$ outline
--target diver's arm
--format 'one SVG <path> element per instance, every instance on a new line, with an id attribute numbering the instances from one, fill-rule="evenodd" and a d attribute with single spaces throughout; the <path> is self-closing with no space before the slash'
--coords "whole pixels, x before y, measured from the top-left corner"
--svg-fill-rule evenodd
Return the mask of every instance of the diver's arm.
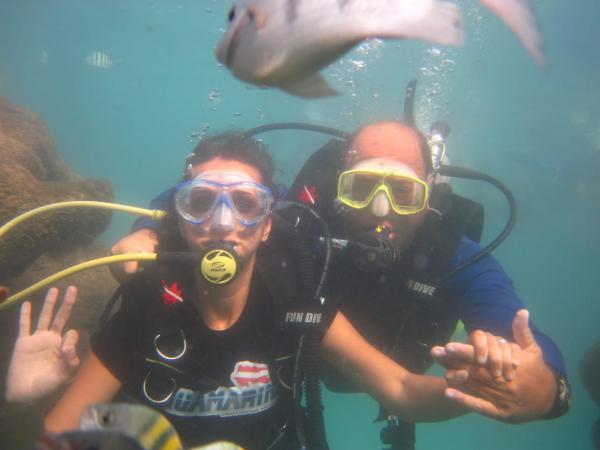
<path id="1" fill-rule="evenodd" d="M 513 321 L 518 311 L 525 308 L 524 303 L 516 291 L 511 280 L 501 265 L 491 254 L 451 278 L 445 283 L 445 290 L 449 292 L 449 307 L 454 309 L 464 325 L 476 348 L 477 356 L 484 356 L 485 350 L 481 354 L 480 349 L 484 350 L 485 346 L 478 345 L 476 333 L 487 332 L 513 342 Z M 531 320 L 530 327 L 536 341 L 542 349 L 545 364 L 563 377 L 567 376 L 565 362 L 558 347 L 550 337 L 540 331 Z M 481 250 L 480 246 L 464 237 L 452 265 L 455 266 L 463 263 L 469 258 Z"/>
<path id="2" fill-rule="evenodd" d="M 326 360 L 344 375 L 362 388 L 382 404 L 386 409 L 404 419 L 412 422 L 444 420 L 464 414 L 467 410 L 446 398 L 444 393 L 447 386 L 443 378 L 413 374 L 371 346 L 352 326 L 342 313 L 338 313 L 325 335 L 321 343 L 322 354 Z"/>
<path id="3" fill-rule="evenodd" d="M 556 344 L 529 321 L 521 299 L 515 290 L 512 282 L 499 263 L 489 255 L 448 280 L 446 288 L 450 293 L 451 305 L 464 323 L 469 335 L 469 342 L 474 348 L 474 360 L 470 365 L 468 381 L 462 377 L 461 383 L 467 382 L 463 393 L 456 392 L 456 400 L 470 401 L 469 405 L 480 413 L 509 422 L 521 422 L 563 414 L 568 409 L 568 389 L 563 397 L 559 389 L 568 387 L 564 360 Z M 494 369 L 498 370 L 501 366 L 493 361 L 500 359 L 496 344 L 502 338 L 507 341 L 512 359 L 520 362 L 509 380 L 500 380 L 494 373 Z M 458 265 L 480 250 L 476 243 L 463 238 L 454 262 Z M 495 404 L 484 404 L 485 400 L 492 400 Z M 482 366 L 492 370 L 488 375 Z"/>
<path id="4" fill-rule="evenodd" d="M 45 418 L 45 429 L 50 432 L 57 433 L 78 428 L 80 417 L 83 411 L 88 405 L 105 402 L 111 400 L 121 387 L 121 382 L 107 369 L 94 352 L 90 350 L 74 380 L 59 401 Z"/>
<path id="5" fill-rule="evenodd" d="M 154 198 L 149 205 L 149 209 L 156 210 L 168 210 L 171 200 L 175 193 L 175 187 L 171 187 Z M 133 233 L 141 229 L 145 229 L 156 230 L 160 228 L 160 223 L 156 222 L 148 217 L 144 216 L 137 219 L 133 224 L 131 232 Z"/>
<path id="6" fill-rule="evenodd" d="M 145 216 L 137 219 L 132 227 L 131 233 L 119 240 L 111 249 L 111 255 L 117 255 L 129 253 L 155 253 L 158 243 L 158 234 L 161 224 Z M 139 264 L 137 261 L 128 261 L 118 264 L 111 264 L 109 267 L 114 278 L 121 282 L 125 282 L 130 275 L 138 272 Z M 175 191 L 175 186 L 162 193 L 151 201 L 149 209 L 158 210 L 168 210 L 170 203 Z"/>

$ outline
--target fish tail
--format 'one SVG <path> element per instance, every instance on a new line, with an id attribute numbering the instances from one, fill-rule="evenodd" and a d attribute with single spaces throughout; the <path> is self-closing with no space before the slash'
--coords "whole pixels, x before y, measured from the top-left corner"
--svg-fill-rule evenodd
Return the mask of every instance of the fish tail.
<path id="1" fill-rule="evenodd" d="M 140 435 L 139 440 L 143 445 L 146 448 L 150 450 L 182 450 L 182 445 L 178 436 L 170 422 L 162 416 L 159 416 L 150 422 Z"/>
<path id="2" fill-rule="evenodd" d="M 427 13 L 422 15 L 421 18 L 411 23 L 409 27 L 404 26 L 404 31 L 412 38 L 416 38 L 443 45 L 459 46 L 463 44 L 463 27 L 462 18 L 459 7 L 456 4 L 444 1 L 433 1 Z"/>
<path id="3" fill-rule="evenodd" d="M 541 67 L 546 68 L 546 62 L 543 50 L 543 38 L 538 26 L 537 21 L 530 3 L 526 0 L 481 0 L 481 2 L 496 14 L 513 32 L 534 61 Z"/>

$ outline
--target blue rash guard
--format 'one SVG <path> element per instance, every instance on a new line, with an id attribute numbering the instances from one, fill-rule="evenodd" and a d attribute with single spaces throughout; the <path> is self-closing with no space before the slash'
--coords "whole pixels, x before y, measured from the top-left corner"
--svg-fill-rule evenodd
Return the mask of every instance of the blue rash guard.
<path id="1" fill-rule="evenodd" d="M 449 294 L 449 298 L 463 323 L 468 333 L 480 329 L 512 340 L 512 322 L 517 311 L 526 307 L 515 290 L 512 282 L 496 259 L 489 255 L 476 263 L 460 272 L 446 282 L 445 286 Z M 529 323 L 536 340 L 542 349 L 545 363 L 565 377 L 566 370 L 563 358 L 556 344 L 546 335 L 541 332 L 534 324 Z M 452 267 L 458 266 L 480 251 L 481 247 L 473 241 L 467 238 L 463 238 L 452 262 Z"/>
<path id="2" fill-rule="evenodd" d="M 457 315 L 464 324 L 467 332 L 480 329 L 512 340 L 512 322 L 517 311 L 526 307 L 515 290 L 512 282 L 496 259 L 489 255 L 460 272 L 446 282 L 445 287 Z M 564 361 L 559 349 L 552 339 L 540 331 L 532 322 L 530 326 L 538 343 L 542 349 L 545 363 L 566 378 L 566 369 Z M 478 244 L 467 238 L 463 238 L 452 262 L 452 267 L 456 267 L 481 250 Z M 151 209 L 167 210 L 175 191 L 174 186 L 153 199 L 150 205 Z M 158 225 L 149 218 L 144 217 L 137 220 L 133 226 L 132 231 L 144 228 L 156 229 Z"/>

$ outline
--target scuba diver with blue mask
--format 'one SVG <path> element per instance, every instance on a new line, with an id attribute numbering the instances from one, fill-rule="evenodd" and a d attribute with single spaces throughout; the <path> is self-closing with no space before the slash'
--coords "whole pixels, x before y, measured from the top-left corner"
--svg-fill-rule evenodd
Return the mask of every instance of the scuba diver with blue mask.
<path id="1" fill-rule="evenodd" d="M 246 449 L 326 449 L 317 370 L 319 356 L 364 391 L 406 420 L 422 421 L 445 420 L 465 413 L 465 409 L 444 396 L 447 385 L 443 378 L 411 373 L 367 343 L 330 301 L 320 295 L 329 266 L 325 260 L 320 278 L 311 273 L 318 266 L 292 219 L 296 213 L 292 208 L 275 213 L 271 159 L 259 143 L 241 133 L 227 133 L 201 141 L 188 161 L 185 179 L 177 187 L 163 217 L 154 261 L 122 285 L 111 300 L 97 332 L 91 338 L 91 349 L 63 396 L 45 418 L 46 432 L 60 433 L 77 427 L 81 412 L 91 404 L 108 402 L 121 388 L 133 398 L 167 415 L 186 447 L 226 440 Z M 115 300 L 121 299 L 121 307 L 111 315 Z M 17 293 L 6 301 L 12 303 L 21 298 Z M 326 225 L 321 231 L 330 242 Z M 326 255 L 332 248 L 326 243 Z"/>
<path id="2" fill-rule="evenodd" d="M 140 401 L 165 413 L 174 426 L 185 446 L 195 446 L 226 439 L 248 449 L 284 446 L 293 437 L 287 411 L 292 410 L 285 386 L 291 385 L 288 365 L 294 361 L 296 342 L 291 338 L 274 340 L 273 335 L 278 326 L 277 309 L 264 273 L 271 261 L 257 253 L 272 232 L 272 168 L 270 158 L 259 146 L 232 133 L 219 136 L 199 149 L 183 182 L 178 185 L 165 222 L 165 232 L 159 239 L 158 263 L 146 265 L 143 272 L 123 285 L 116 296 L 122 299 L 122 307 L 111 317 L 106 319 L 92 339 L 92 352 L 64 396 L 46 418 L 46 428 L 53 433 L 75 427 L 84 405 L 109 400 L 120 387 Z"/>

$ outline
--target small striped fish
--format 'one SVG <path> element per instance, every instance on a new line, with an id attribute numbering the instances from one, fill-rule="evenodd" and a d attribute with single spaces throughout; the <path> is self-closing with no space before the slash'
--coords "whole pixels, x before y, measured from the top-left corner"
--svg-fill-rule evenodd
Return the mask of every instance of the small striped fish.
<path id="1" fill-rule="evenodd" d="M 93 405 L 87 408 L 82 415 L 80 422 L 80 430 L 89 431 L 101 431 L 121 433 L 134 439 L 146 450 L 182 450 L 182 445 L 177 433 L 167 418 L 157 411 L 142 405 L 126 403 L 108 403 Z M 231 442 L 219 441 L 199 447 L 195 447 L 191 450 L 245 450 Z"/>
<path id="2" fill-rule="evenodd" d="M 161 413 L 142 405 L 123 403 L 108 403 L 89 406 L 81 415 L 80 430 L 101 430 L 113 432 L 120 432 L 137 440 L 145 450 L 182 450 L 182 445 L 177 433 L 170 422 Z"/>
<path id="3" fill-rule="evenodd" d="M 119 62 L 118 60 L 113 60 L 110 56 L 102 52 L 96 51 L 89 54 L 84 60 L 88 64 L 93 67 L 101 69 L 109 69 Z"/>

